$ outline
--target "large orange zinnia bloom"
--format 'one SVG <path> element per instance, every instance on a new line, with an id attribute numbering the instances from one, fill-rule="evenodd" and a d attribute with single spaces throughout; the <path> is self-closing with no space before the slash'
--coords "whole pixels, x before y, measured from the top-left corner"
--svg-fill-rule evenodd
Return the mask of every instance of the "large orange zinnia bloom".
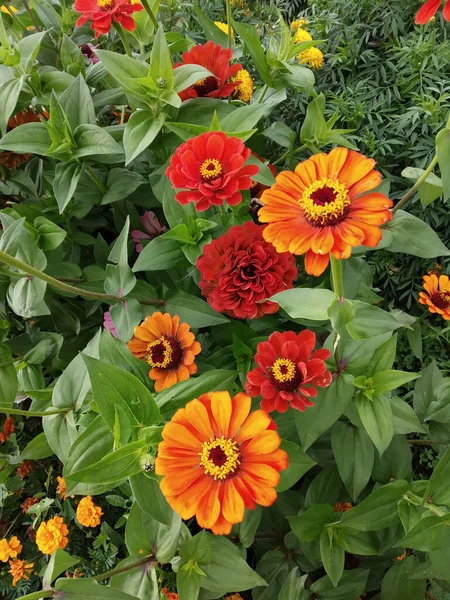
<path id="1" fill-rule="evenodd" d="M 425 292 L 419 292 L 419 302 L 422 304 L 427 305 L 430 312 L 439 314 L 446 320 L 450 320 L 450 281 L 448 275 L 440 275 L 440 276 L 433 274 L 429 275 L 423 275 Z"/>
<path id="2" fill-rule="evenodd" d="M 134 336 L 128 343 L 128 347 L 136 357 L 147 361 L 151 368 L 149 376 L 155 383 L 155 391 L 159 392 L 178 382 L 189 379 L 191 375 L 197 373 L 197 367 L 194 362 L 195 356 L 201 352 L 200 342 L 195 341 L 195 337 L 187 323 L 180 323 L 180 317 L 155 312 L 134 329 Z"/>
<path id="3" fill-rule="evenodd" d="M 164 427 L 155 465 L 156 474 L 164 476 L 161 482 L 161 489 L 171 507 L 185 520 L 195 516 L 200 527 L 211 529 L 214 534 L 229 534 L 233 524 L 240 523 L 244 517 L 245 506 L 253 511 L 257 504 L 270 507 L 278 497 L 275 489 L 280 479 L 279 472 L 288 466 L 288 455 L 279 448 L 281 439 L 271 418 L 262 410 L 251 412 L 251 398 L 241 392 L 231 399 L 229 392 L 211 392 L 189 402 L 186 407 L 177 411 L 171 421 Z"/>
<path id="4" fill-rule="evenodd" d="M 316 154 L 296 167 L 295 172 L 283 171 L 276 178 L 276 183 L 262 194 L 261 201 L 264 206 L 258 212 L 259 221 L 270 224 L 264 230 L 263 237 L 274 245 L 278 252 L 290 252 L 297 255 L 305 254 L 305 268 L 310 275 L 320 276 L 329 264 L 329 253 L 339 260 L 349 258 L 353 247 L 363 245 L 376 247 L 383 236 L 379 226 L 392 219 L 389 209 L 394 203 L 382 193 L 370 191 L 379 185 L 382 179 L 381 173 L 373 169 L 375 161 L 347 148 L 335 148 L 328 154 Z"/>

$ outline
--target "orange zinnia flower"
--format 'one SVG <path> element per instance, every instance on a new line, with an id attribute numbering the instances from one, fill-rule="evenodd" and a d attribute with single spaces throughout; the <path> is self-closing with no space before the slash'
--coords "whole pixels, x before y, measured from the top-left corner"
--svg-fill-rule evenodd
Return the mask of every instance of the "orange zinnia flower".
<path id="1" fill-rule="evenodd" d="M 276 183 L 262 194 L 261 201 L 263 205 L 258 214 L 260 221 L 269 224 L 264 231 L 263 237 L 275 246 L 278 252 L 290 252 L 297 255 L 305 254 L 305 268 L 310 275 L 320 276 L 328 266 L 330 253 L 337 259 L 349 258 L 353 247 L 363 245 L 373 247 L 377 246 L 382 236 L 380 226 L 393 218 L 389 210 L 393 202 L 383 194 L 371 191 L 381 183 L 382 175 L 374 169 L 375 161 L 347 148 L 335 148 L 328 154 L 316 154 L 296 167 L 295 172 L 283 171 L 276 178 Z"/>
<path id="2" fill-rule="evenodd" d="M 86 527 L 96 527 L 100 524 L 103 513 L 102 509 L 94 504 L 91 496 L 86 496 L 80 500 L 76 513 L 77 517 L 80 524 Z"/>
<path id="3" fill-rule="evenodd" d="M 37 531 L 36 538 L 36 543 L 40 551 L 44 554 L 52 554 L 59 548 L 64 549 L 68 543 L 68 527 L 64 522 L 62 517 L 56 516 L 49 520 L 41 523 Z"/>
<path id="4" fill-rule="evenodd" d="M 22 550 L 22 545 L 19 540 L 16 536 L 12 536 L 9 541 L 5 538 L 0 540 L 0 562 L 7 562 L 11 558 L 15 559 Z"/>
<path id="5" fill-rule="evenodd" d="M 191 375 L 197 373 L 197 367 L 194 362 L 196 355 L 200 353 L 201 349 L 199 342 L 195 341 L 195 337 L 187 323 L 181 323 L 178 316 L 157 312 L 150 316 L 139 326 L 135 327 L 133 338 L 128 342 L 128 346 L 132 353 L 138 358 L 146 360 L 151 367 L 149 377 L 155 381 L 155 389 L 158 393 L 180 381 L 188 380 Z"/>
<path id="6" fill-rule="evenodd" d="M 207 393 L 187 404 L 185 408 L 178 410 L 162 432 L 163 441 L 159 445 L 155 468 L 156 474 L 164 476 L 161 482 L 161 489 L 171 507 L 185 520 L 195 516 L 200 527 L 211 529 L 214 534 L 229 534 L 233 525 L 243 521 L 245 507 L 254 510 L 257 504 L 271 506 L 277 498 L 275 489 L 280 479 L 279 471 L 288 468 L 288 455 L 279 448 L 281 441 L 273 421 L 263 410 L 251 411 L 251 398 L 241 392 L 232 398 L 227 391 Z"/>
<path id="7" fill-rule="evenodd" d="M 17 559 L 15 560 L 11 560 L 9 563 L 10 568 L 9 571 L 13 578 L 12 586 L 15 587 L 20 580 L 23 579 L 28 580 L 33 571 L 34 563 L 28 563 L 24 560 Z"/>
<path id="8" fill-rule="evenodd" d="M 419 302 L 422 304 L 427 305 L 430 312 L 439 314 L 446 320 L 450 320 L 450 281 L 448 275 L 439 275 L 432 274 L 423 276 L 424 282 L 423 286 L 426 291 L 419 293 Z"/>

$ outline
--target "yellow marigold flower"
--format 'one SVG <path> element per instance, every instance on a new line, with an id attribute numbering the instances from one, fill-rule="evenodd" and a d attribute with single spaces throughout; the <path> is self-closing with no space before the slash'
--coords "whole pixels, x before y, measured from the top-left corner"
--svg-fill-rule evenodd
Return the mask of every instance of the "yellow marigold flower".
<path id="1" fill-rule="evenodd" d="M 298 30 L 295 37 L 295 43 L 298 43 L 306 41 L 312 41 L 312 37 L 306 30 L 302 29 L 298 29 Z"/>
<path id="2" fill-rule="evenodd" d="M 87 496 L 82 498 L 77 508 L 76 514 L 78 520 L 81 525 L 88 527 L 95 527 L 99 525 L 101 521 L 101 517 L 103 513 L 102 509 L 94 504 L 91 496 Z"/>
<path id="3" fill-rule="evenodd" d="M 20 580 L 23 579 L 28 580 L 33 571 L 34 563 L 28 563 L 24 560 L 16 559 L 18 560 L 11 560 L 9 564 L 10 567 L 9 572 L 13 578 L 12 586 L 15 587 Z"/>
<path id="4" fill-rule="evenodd" d="M 249 73 L 246 69 L 241 69 L 235 75 L 231 77 L 231 82 L 240 82 L 238 86 L 234 90 L 232 93 L 232 97 L 247 103 L 250 101 L 253 95 L 253 86 L 254 86 L 252 78 Z"/>
<path id="5" fill-rule="evenodd" d="M 406 548 L 403 553 L 401 555 L 397 556 L 395 560 L 400 561 L 401 561 L 406 558 L 407 555 Z"/>
<path id="6" fill-rule="evenodd" d="M 347 502 L 343 503 L 338 503 L 334 505 L 334 512 L 346 512 L 352 509 L 353 507 L 353 505 L 351 503 Z"/>
<path id="7" fill-rule="evenodd" d="M 62 477 L 58 476 L 57 479 L 57 487 L 56 491 L 60 496 L 63 501 L 65 501 L 67 497 L 66 493 L 67 493 L 66 485 L 65 481 Z"/>
<path id="8" fill-rule="evenodd" d="M 319 70 L 322 68 L 324 60 L 324 55 L 317 47 L 312 47 L 298 54 L 298 58 L 301 64 L 304 64 L 315 70 Z"/>
<path id="9" fill-rule="evenodd" d="M 214 24 L 223 32 L 224 32 L 227 36 L 229 31 L 228 26 L 226 23 L 215 21 Z M 231 27 L 231 36 L 234 40 L 235 36 L 233 29 Z"/>
<path id="10" fill-rule="evenodd" d="M 300 18 L 302 19 L 295 20 L 291 22 L 290 27 L 292 32 L 296 32 L 305 25 L 307 24 L 307 23 L 306 19 Z"/>
<path id="11" fill-rule="evenodd" d="M 7 562 L 11 558 L 15 559 L 22 550 L 22 546 L 19 540 L 16 536 L 13 536 L 9 542 L 5 538 L 0 541 L 0 561 Z"/>
<path id="12" fill-rule="evenodd" d="M 1 12 L 8 14 L 17 12 L 17 10 L 14 6 L 10 5 L 7 7 L 3 5 L 0 8 Z"/>
<path id="13" fill-rule="evenodd" d="M 36 538 L 36 543 L 40 551 L 44 554 L 51 554 L 59 548 L 64 549 L 68 542 L 68 529 L 62 518 L 57 516 L 48 521 L 41 523 L 37 531 Z"/>

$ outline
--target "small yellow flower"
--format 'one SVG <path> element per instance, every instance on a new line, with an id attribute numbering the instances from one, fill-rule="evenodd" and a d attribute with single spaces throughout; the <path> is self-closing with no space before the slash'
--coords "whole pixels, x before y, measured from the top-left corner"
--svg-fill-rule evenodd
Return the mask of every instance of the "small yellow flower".
<path id="1" fill-rule="evenodd" d="M 319 70 L 322 68 L 324 61 L 324 55 L 317 47 L 312 47 L 300 53 L 297 57 L 301 64 L 304 64 L 315 70 Z"/>
<path id="2" fill-rule="evenodd" d="M 239 85 L 235 88 L 232 94 L 232 97 L 247 103 L 250 101 L 253 95 L 253 86 L 254 86 L 252 78 L 249 73 L 246 69 L 240 69 L 235 75 L 231 77 L 231 81 L 234 82 L 240 81 Z"/>
<path id="3" fill-rule="evenodd" d="M 222 22 L 216 21 L 213 23 L 223 32 L 227 35 L 228 35 L 229 30 L 228 25 Z M 233 29 L 231 27 L 231 36 L 234 40 L 235 36 Z"/>
<path id="4" fill-rule="evenodd" d="M 44 554 L 51 554 L 59 548 L 64 549 L 68 542 L 68 529 L 62 518 L 57 516 L 48 521 L 41 523 L 37 531 L 36 538 L 36 543 L 40 551 Z"/>
<path id="5" fill-rule="evenodd" d="M 290 27 L 292 32 L 296 32 L 302 27 L 307 24 L 307 23 L 306 19 L 300 18 L 302 19 L 295 20 L 291 22 Z"/>
<path id="6" fill-rule="evenodd" d="M 14 6 L 10 5 L 7 7 L 3 5 L 0 8 L 1 12 L 8 14 L 17 12 L 17 10 Z"/>
<path id="7" fill-rule="evenodd" d="M 298 30 L 295 37 L 295 43 L 300 43 L 306 41 L 312 41 L 312 37 L 306 30 L 302 29 L 298 29 Z"/>
<path id="8" fill-rule="evenodd" d="M 0 540 L 0 561 L 7 562 L 10 558 L 15 559 L 22 550 L 22 546 L 19 540 L 16 536 L 13 536 L 9 542 L 5 538 Z"/>
<path id="9" fill-rule="evenodd" d="M 9 572 L 13 578 L 12 586 L 15 587 L 20 580 L 23 579 L 28 580 L 33 571 L 34 563 L 28 563 L 24 560 L 16 559 L 18 560 L 11 560 L 9 564 L 10 567 Z"/>
<path id="10" fill-rule="evenodd" d="M 82 498 L 77 508 L 76 514 L 78 520 L 81 525 L 88 527 L 95 527 L 99 525 L 101 521 L 101 517 L 103 513 L 102 509 L 94 504 L 91 496 L 87 496 Z"/>

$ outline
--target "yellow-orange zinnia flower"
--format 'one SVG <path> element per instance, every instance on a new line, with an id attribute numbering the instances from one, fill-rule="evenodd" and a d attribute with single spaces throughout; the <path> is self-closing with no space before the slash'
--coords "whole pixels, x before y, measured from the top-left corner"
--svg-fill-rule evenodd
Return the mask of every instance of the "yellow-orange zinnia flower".
<path id="1" fill-rule="evenodd" d="M 427 305 L 430 312 L 439 314 L 446 320 L 450 320 L 450 281 L 448 275 L 440 275 L 439 277 L 435 274 L 423 276 L 424 282 L 423 286 L 426 292 L 419 292 L 419 302 L 422 304 Z"/>
<path id="2" fill-rule="evenodd" d="M 278 252 L 290 252 L 297 255 L 305 254 L 305 269 L 310 275 L 320 276 L 328 266 L 330 253 L 337 259 L 350 258 L 352 247 L 363 245 L 376 248 L 382 236 L 380 226 L 393 218 L 389 209 L 394 203 L 382 193 L 371 191 L 381 183 L 382 175 L 374 169 L 375 161 L 347 148 L 335 148 L 329 154 L 319 153 L 296 166 L 295 172 L 283 171 L 276 178 L 276 183 L 262 193 L 261 202 L 264 206 L 258 212 L 259 221 L 270 224 L 264 229 L 263 238 L 274 245 Z"/>
<path id="3" fill-rule="evenodd" d="M 86 496 L 80 500 L 76 512 L 77 518 L 80 524 L 87 527 L 95 527 L 99 525 L 101 521 L 101 517 L 103 513 L 102 509 L 94 504 L 91 496 Z"/>
<path id="4" fill-rule="evenodd" d="M 57 515 L 48 521 L 41 523 L 36 534 L 36 543 L 40 551 L 44 554 L 51 554 L 59 548 L 64 549 L 68 542 L 68 529 L 62 518 Z"/>
<path id="5" fill-rule="evenodd" d="M 12 586 L 15 587 L 20 580 L 23 579 L 28 580 L 33 571 L 34 563 L 28 563 L 24 560 L 17 559 L 15 560 L 11 560 L 9 563 L 10 568 L 9 571 L 13 578 Z"/>
<path id="6" fill-rule="evenodd" d="M 128 347 L 135 356 L 148 362 L 151 368 L 149 376 L 155 383 L 155 389 L 158 393 L 178 382 L 189 379 L 191 375 L 197 373 L 197 367 L 194 362 L 196 355 L 200 353 L 201 349 L 199 342 L 195 341 L 195 337 L 187 323 L 181 323 L 178 316 L 156 312 L 134 329 L 134 336 L 128 343 Z"/>
<path id="7" fill-rule="evenodd" d="M 251 411 L 251 398 L 241 392 L 232 398 L 227 391 L 207 393 L 190 402 L 185 407 L 178 410 L 162 432 L 163 442 L 159 444 L 158 455 L 155 464 L 156 474 L 164 476 L 161 482 L 161 489 L 171 507 L 185 520 L 195 516 L 200 527 L 211 529 L 214 534 L 229 534 L 233 525 L 243 520 L 245 507 L 254 510 L 257 504 L 271 506 L 277 498 L 275 489 L 280 479 L 279 471 L 287 468 L 288 462 L 287 454 L 279 448 L 281 441 L 273 421 L 263 410 Z"/>
<path id="8" fill-rule="evenodd" d="M 9 541 L 5 538 L 0 540 L 0 561 L 7 562 L 10 558 L 15 559 L 22 550 L 22 546 L 19 540 L 15 535 Z"/>

